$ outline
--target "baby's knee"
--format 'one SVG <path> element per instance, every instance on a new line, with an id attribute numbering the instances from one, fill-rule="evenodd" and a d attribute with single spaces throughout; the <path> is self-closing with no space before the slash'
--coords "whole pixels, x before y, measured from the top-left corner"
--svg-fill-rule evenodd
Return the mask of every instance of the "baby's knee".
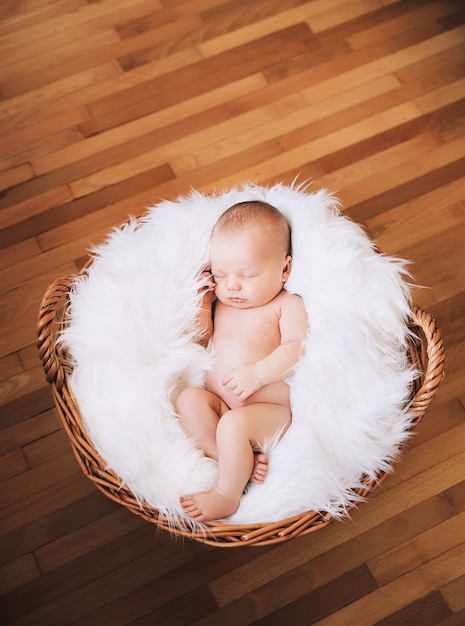
<path id="1" fill-rule="evenodd" d="M 239 409 L 234 409 L 226 412 L 221 418 L 218 424 L 218 434 L 223 436 L 227 439 L 233 436 L 242 436 L 247 437 L 249 429 L 249 421 L 245 413 L 244 413 Z"/>
<path id="2" fill-rule="evenodd" d="M 182 415 L 189 411 L 193 406 L 197 406 L 203 400 L 204 392 L 203 388 L 193 387 L 188 387 L 181 391 L 176 400 L 175 405 L 175 410 L 177 414 Z"/>

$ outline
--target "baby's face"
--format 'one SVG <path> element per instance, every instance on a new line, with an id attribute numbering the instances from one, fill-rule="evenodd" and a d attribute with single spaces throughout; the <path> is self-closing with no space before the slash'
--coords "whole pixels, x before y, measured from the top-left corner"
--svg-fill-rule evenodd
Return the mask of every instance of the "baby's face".
<path id="1" fill-rule="evenodd" d="M 276 253 L 276 244 L 256 229 L 250 229 L 246 231 L 234 233 L 215 232 L 212 238 L 210 253 L 211 269 L 215 283 L 215 294 L 222 303 L 237 308 L 250 308 L 264 305 L 272 300 L 281 290 L 290 273 L 291 263 L 291 257 Z"/>

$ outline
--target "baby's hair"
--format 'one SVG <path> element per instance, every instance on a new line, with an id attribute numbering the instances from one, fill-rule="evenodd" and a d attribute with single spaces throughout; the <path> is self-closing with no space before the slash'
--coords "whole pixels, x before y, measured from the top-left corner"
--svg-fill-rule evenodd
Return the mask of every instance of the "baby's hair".
<path id="1" fill-rule="evenodd" d="M 276 243 L 285 251 L 286 255 L 291 255 L 291 235 L 289 223 L 282 213 L 275 207 L 268 203 L 260 200 L 251 200 L 237 203 L 226 210 L 220 217 L 215 228 L 224 232 L 236 232 L 250 226 L 257 226 L 261 229 L 268 229 Z"/>

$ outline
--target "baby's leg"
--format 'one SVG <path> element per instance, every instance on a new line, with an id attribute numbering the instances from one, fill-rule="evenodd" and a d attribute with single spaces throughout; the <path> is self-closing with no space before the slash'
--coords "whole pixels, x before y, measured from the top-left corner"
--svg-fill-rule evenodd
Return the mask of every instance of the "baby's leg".
<path id="1" fill-rule="evenodd" d="M 183 390 L 178 396 L 175 409 L 184 431 L 188 437 L 196 441 L 205 454 L 214 460 L 218 460 L 218 454 L 216 440 L 216 430 L 220 416 L 229 410 L 226 404 L 218 397 L 202 388 L 190 387 Z M 255 451 L 253 469 L 249 479 L 253 482 L 262 483 L 266 476 L 268 465 L 268 455 Z"/>
<path id="2" fill-rule="evenodd" d="M 179 395 L 177 400 L 175 409 L 183 429 L 186 435 L 196 441 L 206 455 L 216 460 L 218 459 L 218 455 L 216 439 L 216 431 L 219 418 L 229 409 L 225 403 L 216 395 L 207 391 L 203 388 L 191 387 L 182 391 Z"/>
<path id="3" fill-rule="evenodd" d="M 288 407 L 265 403 L 251 405 L 231 410 L 224 414 L 218 424 L 217 431 L 217 440 L 219 471 L 219 477 L 217 485 L 210 491 L 182 498 L 181 503 L 185 511 L 193 518 L 201 522 L 227 517 L 233 514 L 238 508 L 243 490 L 251 475 L 254 465 L 254 456 L 253 449 L 262 446 L 266 440 L 272 439 L 280 430 L 285 430 L 290 422 L 290 411 Z"/>

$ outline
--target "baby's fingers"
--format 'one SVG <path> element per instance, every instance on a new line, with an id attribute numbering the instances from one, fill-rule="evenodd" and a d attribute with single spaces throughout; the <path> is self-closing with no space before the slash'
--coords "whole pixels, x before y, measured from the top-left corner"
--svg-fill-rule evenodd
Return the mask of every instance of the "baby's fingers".
<path id="1" fill-rule="evenodd" d="M 237 382 L 232 375 L 228 375 L 223 379 L 222 383 L 225 387 L 231 390 L 232 390 L 235 395 L 237 395 L 242 392 L 241 391 L 238 387 L 239 386 Z"/>
<path id="2" fill-rule="evenodd" d="M 235 385 L 232 379 L 227 379 L 229 380 L 224 379 L 223 381 L 223 385 L 229 389 L 233 390 L 238 386 L 236 385 Z"/>
<path id="3" fill-rule="evenodd" d="M 214 291 L 215 287 L 215 284 L 213 278 L 211 274 L 207 272 L 201 272 L 203 273 L 199 276 L 198 281 L 200 283 L 199 288 L 199 292 L 208 291 Z"/>

